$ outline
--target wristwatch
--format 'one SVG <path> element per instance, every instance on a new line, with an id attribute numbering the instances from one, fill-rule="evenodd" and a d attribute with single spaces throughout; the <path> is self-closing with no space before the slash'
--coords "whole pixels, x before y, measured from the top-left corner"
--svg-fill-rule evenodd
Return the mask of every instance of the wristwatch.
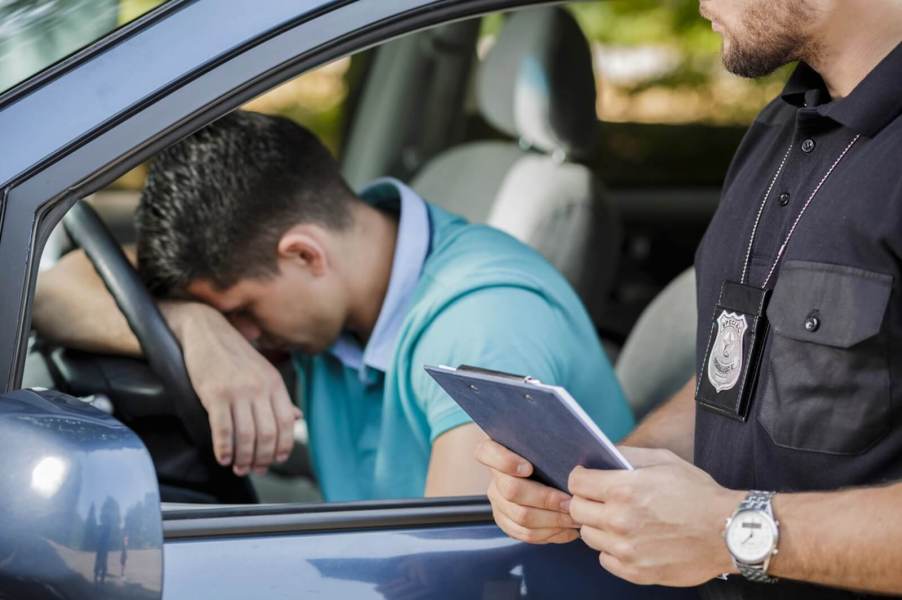
<path id="1" fill-rule="evenodd" d="M 748 580 L 760 583 L 774 583 L 778 579 L 768 575 L 767 571 L 771 557 L 778 553 L 779 525 L 773 514 L 772 499 L 776 492 L 750 491 L 726 522 L 724 536 L 727 548 L 737 569 Z"/>

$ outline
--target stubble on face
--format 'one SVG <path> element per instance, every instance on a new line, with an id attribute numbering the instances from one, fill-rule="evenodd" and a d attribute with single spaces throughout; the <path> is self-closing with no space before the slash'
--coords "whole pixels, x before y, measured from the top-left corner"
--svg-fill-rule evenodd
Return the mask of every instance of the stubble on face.
<path id="1" fill-rule="evenodd" d="M 816 52 L 808 33 L 816 16 L 816 11 L 810 0 L 748 0 L 746 8 L 740 18 L 740 25 L 724 32 L 722 59 L 727 70 L 739 76 L 753 78 L 769 74 L 778 68 L 795 60 L 810 60 Z"/>

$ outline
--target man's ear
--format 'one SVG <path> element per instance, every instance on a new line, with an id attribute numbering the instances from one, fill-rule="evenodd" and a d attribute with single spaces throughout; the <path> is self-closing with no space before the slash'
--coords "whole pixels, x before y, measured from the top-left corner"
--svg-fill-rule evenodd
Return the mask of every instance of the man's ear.
<path id="1" fill-rule="evenodd" d="M 320 276 L 326 272 L 329 266 L 327 253 L 317 228 L 305 225 L 298 225 L 285 232 L 280 239 L 277 246 L 277 252 L 279 260 L 287 260 L 310 271 L 313 276 Z"/>

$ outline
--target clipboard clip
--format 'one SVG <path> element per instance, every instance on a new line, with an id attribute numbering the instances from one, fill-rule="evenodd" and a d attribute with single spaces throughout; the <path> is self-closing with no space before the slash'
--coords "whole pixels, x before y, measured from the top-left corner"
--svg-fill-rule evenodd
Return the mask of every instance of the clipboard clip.
<path id="1" fill-rule="evenodd" d="M 497 377 L 523 383 L 536 384 L 541 384 L 541 381 L 530 376 L 514 374 L 468 365 L 461 365 L 456 368 L 459 371 L 475 373 Z"/>

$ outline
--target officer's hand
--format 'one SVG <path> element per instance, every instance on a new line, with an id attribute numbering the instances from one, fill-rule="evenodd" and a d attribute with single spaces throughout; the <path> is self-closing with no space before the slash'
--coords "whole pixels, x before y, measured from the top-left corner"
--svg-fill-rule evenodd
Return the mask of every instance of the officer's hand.
<path id="1" fill-rule="evenodd" d="M 706 473 L 667 450 L 622 448 L 624 455 L 637 468 L 632 471 L 621 470 L 603 471 L 578 467 L 570 474 L 569 487 L 573 497 L 570 507 L 571 518 L 583 524 L 580 537 L 590 546 L 600 552 L 600 563 L 608 571 L 633 583 L 675 586 L 695 586 L 734 569 L 722 536 L 725 521 L 742 499 L 742 493 L 723 489 Z"/>
<path id="2" fill-rule="evenodd" d="M 568 513 L 570 496 L 558 490 L 527 479 L 531 475 L 533 468 L 529 462 L 494 441 L 486 440 L 476 448 L 476 459 L 491 469 L 492 478 L 487 491 L 497 525 L 510 537 L 530 543 L 568 543 L 578 538 L 578 524 L 571 519 Z"/>
<path id="3" fill-rule="evenodd" d="M 161 308 L 181 344 L 188 373 L 197 394 L 209 417 L 215 455 L 220 465 L 232 464 L 234 473 L 242 477 L 252 469 L 261 474 L 275 461 L 282 462 L 287 459 L 294 442 L 293 432 L 295 420 L 300 417 L 300 411 L 292 404 L 280 373 L 215 309 L 199 303 L 164 303 Z"/>

